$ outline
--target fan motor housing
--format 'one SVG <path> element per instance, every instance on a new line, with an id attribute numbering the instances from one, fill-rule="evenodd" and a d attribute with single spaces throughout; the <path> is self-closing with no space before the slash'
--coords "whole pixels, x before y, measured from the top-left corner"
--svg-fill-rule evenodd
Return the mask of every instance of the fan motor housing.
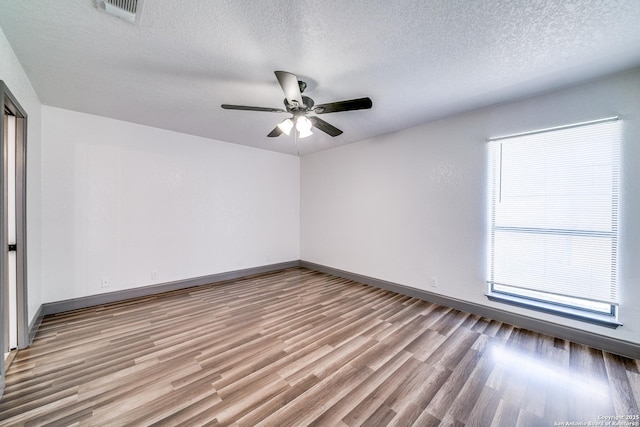
<path id="1" fill-rule="evenodd" d="M 286 98 L 283 101 L 287 111 L 292 113 L 300 111 L 310 111 L 313 107 L 315 105 L 314 100 L 309 97 L 302 95 L 303 106 L 293 105 L 289 105 Z"/>

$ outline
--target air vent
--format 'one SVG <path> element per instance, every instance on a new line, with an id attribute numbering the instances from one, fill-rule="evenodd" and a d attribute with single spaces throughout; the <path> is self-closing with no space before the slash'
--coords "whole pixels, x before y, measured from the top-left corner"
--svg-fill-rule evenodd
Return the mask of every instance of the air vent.
<path id="1" fill-rule="evenodd" d="M 133 23 L 139 21 L 139 15 L 141 7 L 141 1 L 137 0 L 104 0 L 104 4 L 105 10 L 108 13 L 123 19 L 129 22 Z"/>

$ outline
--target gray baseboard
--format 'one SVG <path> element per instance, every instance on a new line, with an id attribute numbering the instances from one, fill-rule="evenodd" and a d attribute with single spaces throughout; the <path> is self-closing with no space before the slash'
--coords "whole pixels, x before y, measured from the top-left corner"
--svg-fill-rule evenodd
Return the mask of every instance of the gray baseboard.
<path id="1" fill-rule="evenodd" d="M 578 329 L 560 324 L 538 319 L 533 317 L 513 313 L 495 308 L 445 296 L 383 280 L 301 260 L 299 265 L 303 267 L 390 291 L 420 299 L 505 323 L 521 328 L 582 344 L 609 352 L 636 359 L 640 359 L 640 344 L 630 342 L 617 339 L 604 335 Z"/>
<path id="2" fill-rule="evenodd" d="M 287 268 L 298 267 L 300 264 L 299 260 L 261 266 L 181 280 L 159 284 L 146 286 L 101 294 L 48 303 L 43 304 L 38 312 L 41 313 L 40 320 L 43 316 L 100 305 L 172 291 L 209 284 L 217 283 L 254 275 L 282 270 Z M 39 321 L 32 333 L 35 335 Z M 35 318 L 33 323 L 37 323 Z"/>
<path id="3" fill-rule="evenodd" d="M 30 346 L 38 330 L 42 320 L 44 316 L 44 309 L 43 305 L 40 305 L 36 313 L 28 327 L 27 346 Z"/>
<path id="4" fill-rule="evenodd" d="M 640 344 L 616 339 L 611 337 L 524 315 L 517 314 L 491 307 L 445 296 L 387 281 L 302 260 L 291 261 L 193 278 L 96 295 L 43 304 L 29 326 L 29 344 L 33 340 L 43 316 L 110 303 L 208 284 L 218 283 L 254 275 L 296 267 L 303 267 L 379 288 L 431 302 L 526 329 L 579 343 L 634 359 L 640 359 Z"/>

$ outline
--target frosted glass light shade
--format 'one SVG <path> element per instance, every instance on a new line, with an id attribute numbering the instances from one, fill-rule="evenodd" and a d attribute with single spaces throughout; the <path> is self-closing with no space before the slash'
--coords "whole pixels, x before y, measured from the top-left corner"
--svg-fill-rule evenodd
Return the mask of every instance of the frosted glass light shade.
<path id="1" fill-rule="evenodd" d="M 304 132 L 310 132 L 310 130 L 312 126 L 312 124 L 310 120 L 304 116 L 299 116 L 296 122 L 296 128 L 301 134 Z M 309 133 L 309 134 L 305 136 L 308 136 L 312 133 Z"/>
<path id="2" fill-rule="evenodd" d="M 289 117 L 281 122 L 277 125 L 280 130 L 287 135 L 290 135 L 291 130 L 295 124 L 293 122 Z"/>
<path id="3" fill-rule="evenodd" d="M 305 130 L 299 130 L 299 137 L 301 138 L 305 138 L 312 135 L 314 133 L 310 131 L 312 130 L 303 129 Z"/>

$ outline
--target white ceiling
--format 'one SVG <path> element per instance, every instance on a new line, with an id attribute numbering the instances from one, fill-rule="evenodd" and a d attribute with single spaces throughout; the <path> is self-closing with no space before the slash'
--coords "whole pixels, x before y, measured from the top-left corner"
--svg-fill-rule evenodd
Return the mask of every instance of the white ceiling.
<path id="1" fill-rule="evenodd" d="M 222 103 L 282 108 L 283 94 L 272 71 L 290 71 L 309 84 L 304 94 L 314 99 L 316 104 L 367 96 L 373 99 L 373 109 L 326 114 L 321 117 L 345 132 L 334 139 L 316 129 L 310 138 L 300 140 L 299 154 L 315 152 L 405 128 L 478 107 L 551 90 L 640 65 L 640 1 L 636 0 L 331 0 L 319 1 L 297 0 L 144 0 L 140 22 L 134 26 L 95 7 L 97 0 L 0 0 L 0 25 L 30 79 L 43 104 L 291 154 L 297 153 L 295 137 L 266 138 L 267 133 L 288 114 L 222 110 Z"/>

